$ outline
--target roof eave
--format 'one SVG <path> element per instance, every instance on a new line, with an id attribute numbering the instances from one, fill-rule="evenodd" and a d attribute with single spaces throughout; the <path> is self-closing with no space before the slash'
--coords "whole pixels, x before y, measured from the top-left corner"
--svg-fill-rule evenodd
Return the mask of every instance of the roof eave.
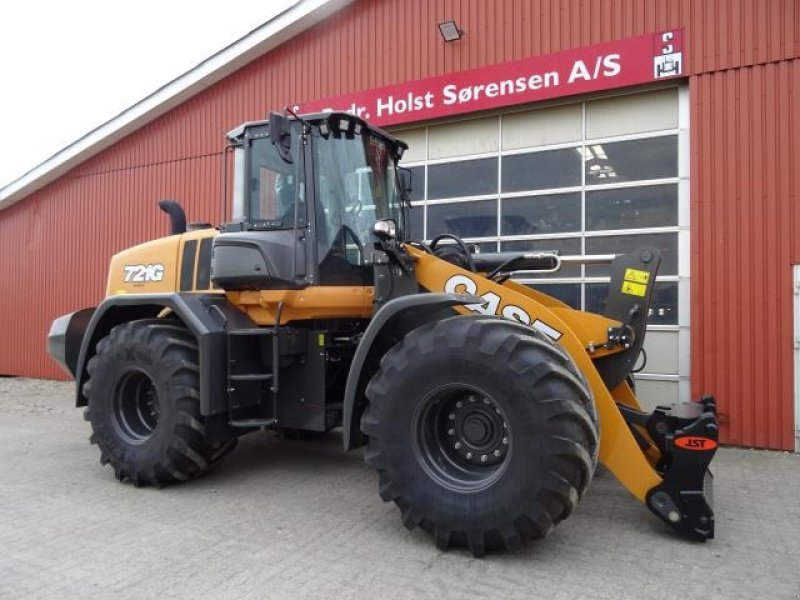
<path id="1" fill-rule="evenodd" d="M 10 206 L 51 183 L 70 170 L 192 97 L 259 57 L 313 26 L 355 0 L 300 0 L 293 5 L 264 24 L 210 57 L 61 150 L 20 177 L 0 189 L 0 211 Z"/>

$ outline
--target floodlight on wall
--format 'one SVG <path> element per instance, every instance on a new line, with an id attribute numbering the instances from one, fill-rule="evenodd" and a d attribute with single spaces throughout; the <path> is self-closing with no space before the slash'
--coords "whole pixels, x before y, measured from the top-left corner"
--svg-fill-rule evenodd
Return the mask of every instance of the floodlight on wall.
<path id="1" fill-rule="evenodd" d="M 464 33 L 457 25 L 453 19 L 439 23 L 438 26 L 439 30 L 442 37 L 445 42 L 452 42 L 460 40 Z"/>

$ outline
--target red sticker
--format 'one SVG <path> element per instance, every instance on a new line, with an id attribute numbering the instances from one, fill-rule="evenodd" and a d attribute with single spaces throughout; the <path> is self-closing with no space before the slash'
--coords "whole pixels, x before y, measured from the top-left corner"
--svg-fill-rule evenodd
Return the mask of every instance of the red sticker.
<path id="1" fill-rule="evenodd" d="M 711 450 L 717 447 L 717 442 L 709 438 L 698 436 L 684 436 L 674 440 L 674 444 L 684 449 L 702 451 Z"/>

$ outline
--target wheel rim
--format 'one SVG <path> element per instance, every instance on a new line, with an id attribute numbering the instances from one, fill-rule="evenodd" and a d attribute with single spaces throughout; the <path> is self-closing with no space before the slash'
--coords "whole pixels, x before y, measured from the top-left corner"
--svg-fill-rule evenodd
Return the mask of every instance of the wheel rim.
<path id="1" fill-rule="evenodd" d="M 448 489 L 461 492 L 477 492 L 490 486 L 499 478 L 507 465 L 512 448 L 512 437 L 505 414 L 492 397 L 479 389 L 465 384 L 449 384 L 433 391 L 421 402 L 415 416 L 413 429 L 414 449 L 417 458 L 432 479 Z"/>
<path id="2" fill-rule="evenodd" d="M 127 442 L 133 444 L 142 444 L 153 435 L 159 420 L 159 410 L 158 395 L 152 379 L 144 372 L 140 370 L 132 370 L 123 374 L 115 388 L 113 403 L 113 424 L 119 435 Z"/>

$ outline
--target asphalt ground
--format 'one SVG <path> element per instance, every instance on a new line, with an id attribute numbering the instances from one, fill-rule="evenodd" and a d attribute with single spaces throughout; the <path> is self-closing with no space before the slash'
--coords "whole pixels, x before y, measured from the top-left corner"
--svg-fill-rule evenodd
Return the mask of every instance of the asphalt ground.
<path id="1" fill-rule="evenodd" d="M 532 543 L 519 553 L 492 554 L 477 560 L 463 550 L 438 551 L 425 532 L 405 530 L 395 507 L 378 499 L 377 476 L 365 466 L 361 452 L 343 453 L 339 434 L 312 441 L 286 441 L 265 433 L 247 436 L 224 467 L 198 480 L 160 490 L 136 488 L 116 481 L 110 468 L 100 466 L 98 449 L 88 443 L 89 427 L 72 403 L 72 384 L 35 380 L 0 378 L 0 598 L 478 598 L 619 599 L 800 598 L 800 455 L 729 448 L 720 449 L 714 462 L 717 539 L 696 544 L 677 537 L 601 468 L 576 512 L 547 539 Z"/>

